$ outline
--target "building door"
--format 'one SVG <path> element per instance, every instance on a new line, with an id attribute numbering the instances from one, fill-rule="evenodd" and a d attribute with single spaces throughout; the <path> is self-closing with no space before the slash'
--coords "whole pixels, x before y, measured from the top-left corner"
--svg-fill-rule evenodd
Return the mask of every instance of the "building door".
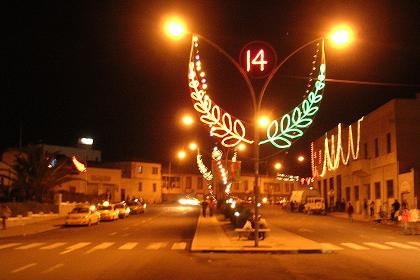
<path id="1" fill-rule="evenodd" d="M 126 190 L 123 188 L 121 188 L 121 201 L 125 201 L 126 195 Z"/>

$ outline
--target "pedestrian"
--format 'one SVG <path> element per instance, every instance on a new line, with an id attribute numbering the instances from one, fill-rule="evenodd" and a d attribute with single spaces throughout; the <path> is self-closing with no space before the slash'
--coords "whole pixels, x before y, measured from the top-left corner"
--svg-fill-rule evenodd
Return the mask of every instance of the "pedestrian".
<path id="1" fill-rule="evenodd" d="M 7 219 L 11 216 L 12 212 L 10 208 L 6 205 L 2 205 L 1 208 L 2 227 L 3 230 L 6 230 L 6 225 Z"/>
<path id="2" fill-rule="evenodd" d="M 395 199 L 394 203 L 392 205 L 391 219 L 395 224 L 397 220 L 396 217 L 396 212 L 397 214 L 400 208 L 400 203 Z"/>
<path id="3" fill-rule="evenodd" d="M 350 221 L 353 222 L 353 215 L 354 209 L 350 201 L 348 204 L 348 206 L 347 210 L 348 216 Z"/>
<path id="4" fill-rule="evenodd" d="M 408 228 L 409 214 L 409 210 L 407 208 L 403 208 L 401 215 L 402 231 L 403 234 L 407 234 L 408 232 Z"/>
<path id="5" fill-rule="evenodd" d="M 206 217 L 207 210 L 208 204 L 207 200 L 205 198 L 201 203 L 202 209 L 202 213 L 203 217 Z"/>
<path id="6" fill-rule="evenodd" d="M 214 211 L 216 208 L 216 203 L 214 199 L 210 199 L 208 205 L 209 209 L 209 213 L 210 217 L 212 217 L 214 213 Z"/>
<path id="7" fill-rule="evenodd" d="M 375 208 L 375 202 L 372 200 L 369 206 L 370 206 L 370 218 L 372 219 L 374 218 Z"/>

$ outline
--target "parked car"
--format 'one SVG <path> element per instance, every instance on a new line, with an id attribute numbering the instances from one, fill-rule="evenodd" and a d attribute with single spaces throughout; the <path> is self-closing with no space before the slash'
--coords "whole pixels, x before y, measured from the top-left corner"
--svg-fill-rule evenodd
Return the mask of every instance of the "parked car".
<path id="1" fill-rule="evenodd" d="M 307 202 L 304 206 L 304 212 L 308 214 L 312 214 L 315 213 L 324 215 L 326 214 L 325 203 L 324 198 L 320 197 L 309 197 L 308 199 L 307 197 Z"/>
<path id="2" fill-rule="evenodd" d="M 119 214 L 119 218 L 125 218 L 129 216 L 131 210 L 125 202 L 121 202 L 114 205 L 115 209 L 118 210 Z"/>
<path id="3" fill-rule="evenodd" d="M 100 214 L 93 208 L 91 209 L 87 206 L 81 206 L 73 209 L 66 217 L 65 224 L 66 226 L 73 225 L 85 225 L 89 226 L 92 224 L 99 224 L 100 218 Z"/>
<path id="4" fill-rule="evenodd" d="M 127 203 L 127 204 L 130 209 L 130 214 L 137 214 L 144 213 L 144 204 L 139 201 L 131 201 Z"/>
<path id="5" fill-rule="evenodd" d="M 111 220 L 111 221 L 115 220 L 119 218 L 119 213 L 118 209 L 115 209 L 114 205 L 108 203 L 104 203 L 104 204 L 98 206 L 97 209 L 100 214 L 100 220 Z"/>

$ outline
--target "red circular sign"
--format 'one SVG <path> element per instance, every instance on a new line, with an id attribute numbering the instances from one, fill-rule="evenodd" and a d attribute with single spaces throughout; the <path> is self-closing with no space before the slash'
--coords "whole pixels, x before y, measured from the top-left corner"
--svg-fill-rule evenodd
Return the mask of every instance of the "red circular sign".
<path id="1" fill-rule="evenodd" d="M 261 78 L 265 77 L 270 74 L 273 69 L 276 65 L 277 61 L 277 57 L 275 52 L 273 48 L 268 43 L 261 41 L 254 41 L 245 45 L 240 54 L 239 60 L 241 66 L 246 73 L 251 76 L 255 78 Z"/>

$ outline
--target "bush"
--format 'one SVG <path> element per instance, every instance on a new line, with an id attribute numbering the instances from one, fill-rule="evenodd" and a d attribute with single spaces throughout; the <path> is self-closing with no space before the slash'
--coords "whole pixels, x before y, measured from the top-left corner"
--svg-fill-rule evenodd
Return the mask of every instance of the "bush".
<path id="1" fill-rule="evenodd" d="M 16 202 L 4 203 L 4 205 L 8 206 L 12 211 L 12 216 L 23 215 L 21 216 L 26 216 L 29 211 L 35 214 L 41 212 L 46 213 L 53 212 L 57 213 L 58 211 L 57 206 L 53 204 L 49 203 L 41 203 L 33 201 L 30 201 L 26 202 Z"/>

